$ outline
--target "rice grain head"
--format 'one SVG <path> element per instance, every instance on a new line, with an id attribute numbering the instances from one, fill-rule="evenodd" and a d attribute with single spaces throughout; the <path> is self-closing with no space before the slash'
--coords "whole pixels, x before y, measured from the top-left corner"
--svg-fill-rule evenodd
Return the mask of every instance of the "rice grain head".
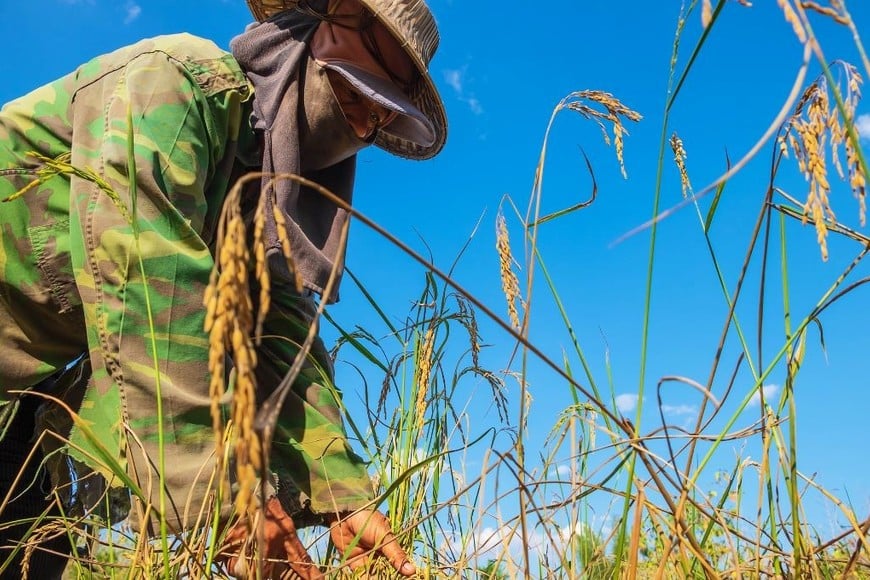
<path id="1" fill-rule="evenodd" d="M 512 255 L 508 231 L 504 215 L 500 212 L 497 217 L 497 242 L 496 247 L 499 258 L 502 289 L 507 301 L 509 317 L 514 328 L 520 331 L 520 322 L 519 309 L 523 307 L 523 302 L 521 297 L 518 279 L 513 269 L 515 261 Z"/>
<path id="2" fill-rule="evenodd" d="M 479 357 L 481 348 L 477 320 L 474 310 L 471 306 L 466 298 L 460 294 L 456 294 L 456 298 L 459 309 L 459 320 L 468 333 L 470 342 L 470 349 L 472 357 L 472 363 L 475 368 L 479 368 L 480 364 Z"/>
<path id="3" fill-rule="evenodd" d="M 296 291 L 300 294 L 303 290 L 303 283 L 301 275 L 296 267 L 288 235 L 286 231 L 286 220 L 283 213 L 277 205 L 277 203 L 273 203 L 273 212 L 276 218 L 278 237 L 282 247 L 282 252 L 287 263 L 290 272 L 294 273 L 294 282 Z"/>
<path id="4" fill-rule="evenodd" d="M 850 20 L 846 14 L 844 14 L 844 7 L 842 3 L 837 0 L 831 0 L 831 6 L 823 6 L 815 2 L 808 0 L 802 0 L 801 5 L 804 9 L 812 10 L 830 18 L 839 24 L 847 26 L 850 24 Z"/>
<path id="5" fill-rule="evenodd" d="M 854 195 L 859 202 L 859 217 L 861 226 L 866 225 L 866 189 L 867 177 L 864 172 L 864 166 L 861 161 L 858 149 L 844 128 L 843 136 L 850 186 Z M 861 97 L 861 86 L 863 82 L 863 78 L 854 66 L 848 65 L 849 78 L 847 85 L 847 92 L 845 101 L 847 117 L 844 122 L 844 126 L 851 126 L 853 132 L 860 140 L 860 135 L 855 125 L 858 105 Z"/>
<path id="6" fill-rule="evenodd" d="M 32 577 L 30 574 L 30 568 L 33 556 L 40 545 L 53 539 L 73 533 L 72 524 L 66 523 L 62 520 L 50 521 L 36 528 L 25 541 L 21 565 L 21 577 L 25 580 Z"/>
<path id="7" fill-rule="evenodd" d="M 558 108 L 566 108 L 581 114 L 586 118 L 594 121 L 598 124 L 602 131 L 605 143 L 610 144 L 610 140 L 604 122 L 610 123 L 613 134 L 613 144 L 623 177 L 627 178 L 624 160 L 624 137 L 628 132 L 623 123 L 623 119 L 638 123 L 643 118 L 640 114 L 626 106 L 610 93 L 596 90 L 585 90 L 572 93 L 561 102 Z M 586 101 L 591 102 L 603 107 L 603 112 L 587 104 Z"/>
<path id="8" fill-rule="evenodd" d="M 702 5 L 701 17 L 702 27 L 706 29 L 712 21 L 712 4 L 711 0 L 703 0 Z"/>
<path id="9" fill-rule="evenodd" d="M 807 34 L 804 26 L 792 5 L 790 0 L 776 0 L 783 13 L 787 23 L 791 24 L 794 32 L 798 39 L 802 44 L 807 42 Z"/>
<path id="10" fill-rule="evenodd" d="M 834 221 L 836 217 L 831 209 L 829 199 L 830 185 L 827 178 L 826 153 L 826 146 L 828 135 L 828 96 L 822 79 L 812 84 L 805 92 L 789 125 L 796 135 L 790 142 L 801 170 L 809 184 L 807 199 L 804 205 L 804 224 L 811 218 L 815 225 L 819 245 L 823 260 L 828 259 L 826 217 Z"/>
<path id="11" fill-rule="evenodd" d="M 680 174 L 683 198 L 686 198 L 688 193 L 692 193 L 692 187 L 689 178 L 686 166 L 686 161 L 687 155 L 682 140 L 675 131 L 671 136 L 670 143 L 674 155 L 674 159 Z"/>
<path id="12" fill-rule="evenodd" d="M 866 221 L 866 177 L 858 149 L 849 132 L 856 134 L 855 123 L 863 79 L 854 66 L 838 60 L 835 64 L 843 69 L 845 82 L 842 114 L 829 94 L 831 89 L 823 75 L 806 89 L 787 125 L 786 133 L 780 137 L 780 146 L 793 152 L 799 168 L 809 183 L 809 189 L 804 208 L 804 223 L 812 219 L 816 228 L 818 241 L 823 259 L 827 259 L 827 222 L 833 223 L 837 220 L 831 206 L 827 156 L 827 149 L 830 148 L 832 163 L 838 175 L 843 179 L 848 178 L 850 188 L 859 205 L 859 217 L 862 227 Z M 841 144 L 846 153 L 846 170 L 842 165 L 839 152 Z"/>
<path id="13" fill-rule="evenodd" d="M 258 204 L 254 217 L 254 234 L 253 245 L 255 261 L 255 278 L 259 287 L 259 304 L 255 334 L 258 345 L 262 336 L 262 326 L 271 305 L 271 290 L 270 279 L 266 257 L 264 234 L 266 220 L 265 209 L 262 204 Z"/>
<path id="14" fill-rule="evenodd" d="M 428 404 L 427 399 L 433 364 L 433 357 L 435 337 L 435 325 L 433 322 L 427 329 L 420 344 L 417 364 L 418 368 L 417 395 L 415 405 L 416 428 L 418 432 L 422 429 L 424 421 L 424 417 Z"/>
<path id="15" fill-rule="evenodd" d="M 256 408 L 256 381 L 255 372 L 257 357 L 253 340 L 254 318 L 249 266 L 251 259 L 247 229 L 240 205 L 240 187 L 235 187 L 225 201 L 219 226 L 217 258 L 204 299 L 206 307 L 206 329 L 209 333 L 209 358 L 211 409 L 218 457 L 223 458 L 223 406 L 226 389 L 226 370 L 224 361 L 228 358 L 232 360 L 235 379 L 230 415 L 233 432 L 237 485 L 236 508 L 239 513 L 252 515 L 257 507 L 254 491 L 259 470 L 262 466 L 262 447 L 254 427 Z M 265 265 L 259 270 L 255 264 L 255 274 L 262 286 L 264 276 L 268 276 Z M 254 249 L 255 255 L 264 255 L 264 250 Z M 218 469 L 222 468 L 222 461 L 218 459 Z"/>

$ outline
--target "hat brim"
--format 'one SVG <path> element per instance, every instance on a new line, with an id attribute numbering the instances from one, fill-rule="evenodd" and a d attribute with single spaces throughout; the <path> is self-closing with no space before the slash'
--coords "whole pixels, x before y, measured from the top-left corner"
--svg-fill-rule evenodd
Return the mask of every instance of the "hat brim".
<path id="1" fill-rule="evenodd" d="M 399 135 L 407 130 L 400 126 L 392 127 L 393 123 L 379 132 L 375 141 L 375 145 L 395 155 L 411 159 L 424 160 L 435 156 L 442 150 L 446 141 L 447 123 L 445 107 L 422 56 L 407 48 L 407 44 L 402 42 L 400 31 L 393 23 L 404 17 L 404 7 L 397 5 L 380 6 L 369 0 L 356 0 L 371 12 L 403 47 L 419 72 L 418 80 L 410 87 L 407 98 L 419 114 L 428 121 L 434 134 L 430 145 L 425 145 Z M 295 8 L 299 0 L 246 0 L 250 10 L 256 20 L 261 22 L 282 11 Z M 407 116 L 404 118 L 419 121 L 419 118 Z M 354 80 L 339 70 L 350 82 Z"/>

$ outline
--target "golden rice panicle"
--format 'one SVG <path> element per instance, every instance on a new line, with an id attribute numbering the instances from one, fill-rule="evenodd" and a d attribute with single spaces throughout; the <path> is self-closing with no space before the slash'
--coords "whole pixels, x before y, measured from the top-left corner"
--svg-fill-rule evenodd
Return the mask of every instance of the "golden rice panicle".
<path id="1" fill-rule="evenodd" d="M 671 136 L 670 143 L 674 156 L 674 160 L 680 174 L 683 199 L 686 198 L 688 193 L 692 193 L 692 187 L 689 178 L 686 166 L 686 161 L 687 155 L 682 140 L 675 131 Z"/>
<path id="2" fill-rule="evenodd" d="M 234 255 L 236 282 L 234 289 L 239 295 L 230 337 L 232 357 L 236 375 L 233 396 L 231 414 L 235 432 L 235 457 L 239 489 L 236 499 L 236 507 L 239 512 L 251 514 L 256 507 L 256 501 L 252 495 L 262 457 L 258 436 L 254 429 L 254 422 L 256 410 L 256 380 L 254 372 L 257 363 L 256 354 L 251 336 L 253 328 L 253 307 L 250 297 L 249 273 L 250 253 L 247 242 L 245 227 L 241 215 L 235 215 L 230 223 L 230 230 L 235 248 Z"/>
<path id="3" fill-rule="evenodd" d="M 805 92 L 790 122 L 790 128 L 795 134 L 795 138 L 790 141 L 801 171 L 809 183 L 809 191 L 804 207 L 804 224 L 809 218 L 814 221 L 818 241 L 823 261 L 828 259 L 826 218 L 834 222 L 836 218 L 831 208 L 829 199 L 830 187 L 827 175 L 826 156 L 826 148 L 829 126 L 829 102 L 826 88 L 823 79 L 812 84 Z"/>
<path id="4" fill-rule="evenodd" d="M 418 431 L 423 428 L 424 418 L 427 407 L 427 398 L 433 365 L 433 359 L 435 336 L 435 325 L 431 324 L 427 329 L 420 344 L 417 365 L 418 370 L 417 393 L 415 405 L 416 428 Z"/>
<path id="5" fill-rule="evenodd" d="M 780 143 L 786 143 L 794 154 L 800 170 L 809 182 L 809 190 L 804 207 L 804 222 L 813 219 L 823 259 L 827 259 L 828 254 L 826 245 L 827 221 L 835 222 L 836 218 L 831 206 L 830 195 L 831 189 L 826 161 L 829 146 L 833 165 L 840 177 L 845 179 L 847 175 L 850 187 L 859 204 L 859 216 L 862 227 L 866 221 L 866 177 L 859 150 L 853 135 L 857 137 L 855 123 L 863 79 L 854 66 L 838 60 L 836 65 L 842 68 L 845 80 L 844 88 L 829 87 L 825 77 L 820 77 L 806 89 L 787 125 L 787 131 L 780 139 Z M 829 95 L 829 89 L 842 96 L 842 111 Z M 841 163 L 839 154 L 841 144 L 846 152 L 846 171 Z"/>
<path id="6" fill-rule="evenodd" d="M 262 336 L 262 327 L 271 305 L 271 289 L 268 265 L 266 261 L 266 246 L 264 235 L 266 218 L 264 205 L 259 203 L 254 216 L 254 234 L 253 245 L 255 261 L 255 278 L 260 289 L 258 310 L 255 333 L 258 345 Z"/>
<path id="7" fill-rule="evenodd" d="M 859 215 L 861 226 L 865 225 L 866 219 L 866 206 L 865 197 L 866 179 L 858 152 L 849 133 L 850 128 L 855 129 L 855 124 L 857 109 L 861 96 L 861 86 L 863 79 L 854 66 L 844 62 L 837 62 L 842 66 L 846 79 L 844 96 L 842 100 L 843 106 L 843 116 L 840 115 L 835 103 L 831 104 L 828 120 L 832 161 L 841 179 L 845 178 L 848 171 L 850 187 L 854 195 L 859 202 Z M 844 170 L 840 161 L 839 147 L 842 143 L 846 152 L 847 171 Z"/>
<path id="8" fill-rule="evenodd" d="M 513 269 L 515 262 L 512 254 L 506 221 L 503 214 L 499 213 L 497 217 L 497 252 L 499 257 L 502 288 L 507 301 L 509 317 L 513 326 L 516 330 L 520 330 L 520 323 L 519 308 L 523 308 L 523 302 L 521 297 L 518 279 Z"/>
<path id="9" fill-rule="evenodd" d="M 702 5 L 701 19 L 702 21 L 702 27 L 706 29 L 712 21 L 712 12 L 713 12 L 711 0 L 703 0 Z"/>
<path id="10" fill-rule="evenodd" d="M 847 134 L 845 138 L 846 161 L 848 168 L 850 186 L 854 196 L 859 200 L 859 218 L 862 226 L 866 225 L 866 186 L 867 180 L 856 144 Z M 861 96 L 862 77 L 854 66 L 848 65 L 849 76 L 847 86 L 847 96 L 845 100 L 847 116 L 844 125 L 851 126 L 857 139 L 861 139 L 855 124 L 857 117 L 856 112 Z"/>
<path id="11" fill-rule="evenodd" d="M 303 292 L 303 284 L 301 275 L 295 265 L 295 261 L 286 228 L 286 220 L 283 213 L 274 201 L 272 207 L 277 227 L 278 237 L 281 244 L 283 255 L 287 262 L 289 271 L 293 273 L 295 288 L 298 293 Z"/>
<path id="12" fill-rule="evenodd" d="M 613 133 L 613 144 L 623 177 L 627 179 L 627 173 L 624 162 L 624 136 L 629 134 L 623 123 L 623 118 L 636 123 L 643 118 L 640 114 L 626 106 L 611 94 L 603 91 L 593 90 L 586 90 L 573 93 L 561 102 L 558 108 L 566 108 L 579 113 L 586 118 L 594 121 L 599 125 L 606 143 L 611 144 L 604 122 L 610 122 Z M 588 105 L 585 101 L 596 103 L 605 110 L 601 111 Z"/>
<path id="13" fill-rule="evenodd" d="M 800 5 L 805 9 L 813 10 L 814 11 L 825 16 L 829 17 L 839 24 L 848 26 L 850 24 L 850 20 L 846 14 L 842 2 L 835 0 L 830 1 L 831 6 L 823 6 L 811 0 L 803 0 Z"/>
<path id="14" fill-rule="evenodd" d="M 258 436 L 254 430 L 256 380 L 254 372 L 257 360 L 252 334 L 254 323 L 253 305 L 250 292 L 250 252 L 247 228 L 240 207 L 240 186 L 233 189 L 225 202 L 219 228 L 217 258 L 205 295 L 206 311 L 206 329 L 209 333 L 209 370 L 211 374 L 211 406 L 218 456 L 222 456 L 223 435 L 222 430 L 222 406 L 225 390 L 225 361 L 228 357 L 232 361 L 235 378 L 230 416 L 233 427 L 235 459 L 239 491 L 236 498 L 236 506 L 240 513 L 251 513 L 257 508 L 252 492 L 256 484 L 257 471 L 261 465 L 262 452 Z"/>
<path id="15" fill-rule="evenodd" d="M 791 25 L 795 34 L 801 43 L 806 43 L 807 39 L 806 30 L 797 13 L 792 5 L 791 0 L 776 0 L 783 13 L 787 22 Z"/>
<path id="16" fill-rule="evenodd" d="M 34 578 L 30 573 L 30 568 L 33 556 L 36 550 L 40 548 L 40 545 L 57 538 L 62 537 L 68 537 L 75 533 L 71 523 L 65 523 L 64 520 L 49 521 L 35 529 L 24 541 L 24 548 L 21 566 L 21 572 L 22 578 Z"/>
<path id="17" fill-rule="evenodd" d="M 226 339 L 225 332 L 227 304 L 227 294 L 218 295 L 217 290 L 219 276 L 217 266 L 212 271 L 209 284 L 206 289 L 204 299 L 206 310 L 205 329 L 209 337 L 209 351 L 208 368 L 210 375 L 210 385 L 209 389 L 210 407 L 218 458 L 222 456 L 223 435 L 223 421 L 221 406 L 225 393 L 225 375 Z"/>

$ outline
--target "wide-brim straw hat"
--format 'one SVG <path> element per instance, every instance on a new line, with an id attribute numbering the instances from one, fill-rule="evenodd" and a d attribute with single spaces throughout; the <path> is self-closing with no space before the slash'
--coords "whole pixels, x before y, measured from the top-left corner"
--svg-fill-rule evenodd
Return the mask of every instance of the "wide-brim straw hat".
<path id="1" fill-rule="evenodd" d="M 447 126 L 445 107 L 427 67 L 439 45 L 439 35 L 433 15 L 423 0 L 356 0 L 379 20 L 405 50 L 419 71 L 418 80 L 410 87 L 408 96 L 413 104 L 430 120 L 435 131 L 435 141 L 428 145 L 421 145 L 381 131 L 374 144 L 387 151 L 402 157 L 421 160 L 431 158 L 441 151 L 446 140 Z M 249 8 L 255 19 L 261 22 L 282 11 L 295 8 L 300 0 L 247 0 Z"/>

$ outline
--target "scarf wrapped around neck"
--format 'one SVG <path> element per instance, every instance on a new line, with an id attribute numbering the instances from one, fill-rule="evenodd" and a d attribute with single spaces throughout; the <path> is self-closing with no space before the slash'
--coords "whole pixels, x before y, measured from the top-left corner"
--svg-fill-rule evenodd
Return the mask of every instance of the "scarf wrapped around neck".
<path id="1" fill-rule="evenodd" d="M 253 24 L 231 41 L 231 52 L 254 86 L 253 127 L 263 135 L 262 171 L 266 174 L 259 185 L 259 204 L 265 204 L 266 223 L 264 233 L 267 259 L 273 276 L 291 287 L 295 278 L 282 254 L 272 202 L 282 211 L 296 268 L 306 288 L 321 295 L 334 268 L 339 278 L 343 270 L 341 232 L 349 217 L 347 213 L 318 193 L 288 179 L 272 180 L 270 174 L 299 174 L 325 187 L 349 204 L 351 203 L 356 161 L 355 153 L 329 167 L 304 172 L 300 157 L 300 123 L 306 123 L 306 108 L 325 107 L 337 113 L 335 132 L 349 129 L 332 98 L 300 107 L 307 66 L 313 62 L 309 57 L 308 42 L 320 22 L 316 17 L 289 9 L 261 23 Z M 327 0 L 311 0 L 312 8 L 325 11 Z M 331 296 L 323 296 L 329 302 L 337 301 L 338 278 Z"/>

